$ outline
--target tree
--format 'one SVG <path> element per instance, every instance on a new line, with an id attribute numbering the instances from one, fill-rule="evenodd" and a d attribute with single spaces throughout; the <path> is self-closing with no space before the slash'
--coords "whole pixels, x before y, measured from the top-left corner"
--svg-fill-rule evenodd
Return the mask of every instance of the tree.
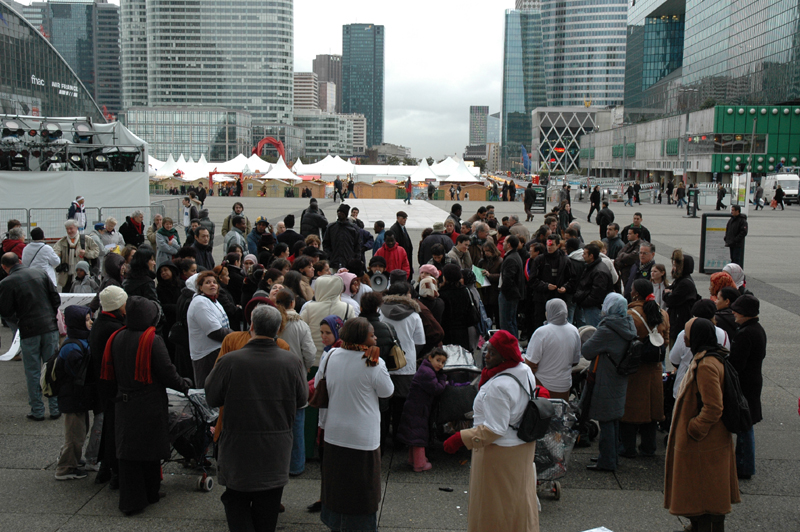
<path id="1" fill-rule="evenodd" d="M 405 157 L 403 160 L 403 164 L 406 166 L 414 166 L 418 165 L 418 160 L 414 158 L 409 157 Z"/>
<path id="2" fill-rule="evenodd" d="M 713 98 L 707 98 L 702 104 L 700 108 L 702 109 L 706 109 L 711 108 L 716 106 L 716 100 Z"/>
<path id="3" fill-rule="evenodd" d="M 480 169 L 481 173 L 485 172 L 485 168 L 488 162 L 484 159 L 478 159 L 473 161 L 474 165 L 479 167 Z"/>
<path id="4" fill-rule="evenodd" d="M 431 166 L 434 164 L 435 164 L 435 160 L 431 157 L 429 156 L 426 160 L 426 161 L 430 167 Z"/>
<path id="5" fill-rule="evenodd" d="M 387 164 L 390 165 L 398 165 L 400 164 L 400 160 L 398 157 L 394 156 L 389 156 L 387 159 Z"/>

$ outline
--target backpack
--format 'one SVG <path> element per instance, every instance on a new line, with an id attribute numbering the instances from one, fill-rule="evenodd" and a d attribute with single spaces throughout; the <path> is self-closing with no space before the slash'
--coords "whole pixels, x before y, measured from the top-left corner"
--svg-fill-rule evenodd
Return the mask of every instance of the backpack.
<path id="1" fill-rule="evenodd" d="M 536 396 L 536 392 L 528 392 L 519 380 L 514 375 L 507 373 L 500 373 L 496 376 L 508 376 L 514 379 L 529 399 L 518 427 L 509 426 L 517 430 L 517 437 L 526 442 L 530 442 L 538 440 L 544 437 L 549 428 L 551 419 L 555 416 L 555 409 L 552 403 L 547 399 L 541 399 Z"/>
<path id="2" fill-rule="evenodd" d="M 58 396 L 60 386 L 63 381 L 58 380 L 58 376 L 63 374 L 63 362 L 59 355 L 61 350 L 59 349 L 42 366 L 40 378 L 40 385 L 44 396 L 50 398 Z M 85 381 L 91 359 L 87 350 L 82 343 L 76 340 L 66 340 L 61 347 L 61 349 L 68 344 L 75 344 L 80 347 L 82 354 L 81 362 L 74 378 L 74 382 L 75 386 L 83 386 Z"/>
<path id="3" fill-rule="evenodd" d="M 749 431 L 753 425 L 748 402 L 743 394 L 737 372 L 729 360 L 729 356 L 724 356 L 718 353 L 707 353 L 706 356 L 712 356 L 718 359 L 724 365 L 723 398 L 723 406 L 722 421 L 728 431 L 732 433 L 741 433 Z M 697 397 L 699 408 L 702 408 L 703 402 L 698 390 Z"/>
<path id="4" fill-rule="evenodd" d="M 637 339 L 631 341 L 627 350 L 623 355 L 619 363 L 617 365 L 611 356 L 606 353 L 609 360 L 616 369 L 618 375 L 623 376 L 628 376 L 637 372 L 642 362 L 642 357 L 646 349 L 644 343 Z"/>

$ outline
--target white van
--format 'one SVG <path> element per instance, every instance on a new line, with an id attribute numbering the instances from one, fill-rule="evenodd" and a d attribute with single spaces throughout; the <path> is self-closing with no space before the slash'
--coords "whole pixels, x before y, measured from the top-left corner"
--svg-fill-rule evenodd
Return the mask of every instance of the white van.
<path id="1" fill-rule="evenodd" d="M 765 201 L 768 205 L 773 197 L 778 184 L 780 184 L 785 194 L 784 202 L 787 206 L 793 203 L 798 203 L 798 192 L 800 188 L 800 176 L 795 173 L 779 173 L 775 174 L 770 174 L 762 178 L 761 186 L 764 190 L 764 195 Z"/>

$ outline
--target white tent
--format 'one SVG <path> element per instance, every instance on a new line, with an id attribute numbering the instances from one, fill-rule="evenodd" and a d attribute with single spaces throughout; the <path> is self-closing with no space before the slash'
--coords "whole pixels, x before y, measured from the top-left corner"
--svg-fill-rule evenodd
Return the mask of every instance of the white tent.
<path id="1" fill-rule="evenodd" d="M 239 154 L 233 159 L 229 161 L 217 164 L 213 163 L 216 167 L 217 171 L 222 172 L 242 172 L 247 165 L 248 159 L 245 155 Z"/>
<path id="2" fill-rule="evenodd" d="M 161 165 L 157 172 L 157 176 L 162 177 L 171 177 L 175 172 L 178 168 L 177 163 L 172 156 L 171 152 L 166 162 Z"/>
<path id="3" fill-rule="evenodd" d="M 478 183 L 482 181 L 474 176 L 472 172 L 468 169 L 463 160 L 461 160 L 455 169 L 448 177 L 443 180 L 445 182 L 458 182 L 462 183 L 467 182 Z"/>
<path id="4" fill-rule="evenodd" d="M 252 154 L 247 160 L 247 165 L 251 172 L 251 173 L 255 173 L 266 174 L 271 170 L 272 166 L 271 164 L 265 161 L 255 154 Z"/>
<path id="5" fill-rule="evenodd" d="M 343 178 L 348 174 L 354 173 L 354 165 L 353 164 L 338 157 L 334 157 L 329 154 L 321 161 L 311 164 L 302 166 L 302 174 L 317 174 L 323 176 L 327 176 L 334 177 L 338 175 Z"/>
<path id="6" fill-rule="evenodd" d="M 293 166 L 291 170 L 294 173 L 300 175 L 300 174 L 304 174 L 305 170 L 305 166 L 302 162 L 300 158 L 298 157 Z"/>
<path id="7" fill-rule="evenodd" d="M 449 157 L 443 161 L 435 164 L 429 167 L 436 175 L 442 177 L 446 177 L 450 175 L 458 166 L 458 162 L 451 157 Z"/>
<path id="8" fill-rule="evenodd" d="M 282 155 L 276 164 L 274 164 L 268 174 L 262 177 L 269 179 L 274 179 L 289 182 L 299 182 L 303 181 L 289 170 L 283 159 Z"/>
<path id="9" fill-rule="evenodd" d="M 439 177 L 432 171 L 425 158 L 423 158 L 421 162 L 417 168 L 415 172 L 410 175 L 412 182 L 423 182 L 431 180 L 432 181 L 439 181 Z"/>
<path id="10" fill-rule="evenodd" d="M 151 156 L 148 156 L 148 170 L 149 176 L 153 177 L 158 175 L 159 170 L 165 163 L 156 159 Z"/>

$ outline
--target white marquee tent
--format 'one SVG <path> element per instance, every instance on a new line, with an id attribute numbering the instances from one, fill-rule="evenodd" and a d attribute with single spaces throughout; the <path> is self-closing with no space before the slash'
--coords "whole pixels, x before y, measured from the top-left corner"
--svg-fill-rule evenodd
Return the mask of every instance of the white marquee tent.
<path id="1" fill-rule="evenodd" d="M 268 174 L 262 177 L 265 179 L 274 179 L 289 182 L 300 182 L 303 180 L 296 176 L 287 166 L 284 161 L 282 155 L 276 164 L 274 164 Z"/>
<path id="2" fill-rule="evenodd" d="M 457 167 L 452 171 L 448 177 L 442 180 L 444 182 L 457 182 L 462 183 L 467 182 L 478 183 L 482 181 L 474 175 L 465 164 L 463 160 L 461 160 L 457 163 Z"/>

